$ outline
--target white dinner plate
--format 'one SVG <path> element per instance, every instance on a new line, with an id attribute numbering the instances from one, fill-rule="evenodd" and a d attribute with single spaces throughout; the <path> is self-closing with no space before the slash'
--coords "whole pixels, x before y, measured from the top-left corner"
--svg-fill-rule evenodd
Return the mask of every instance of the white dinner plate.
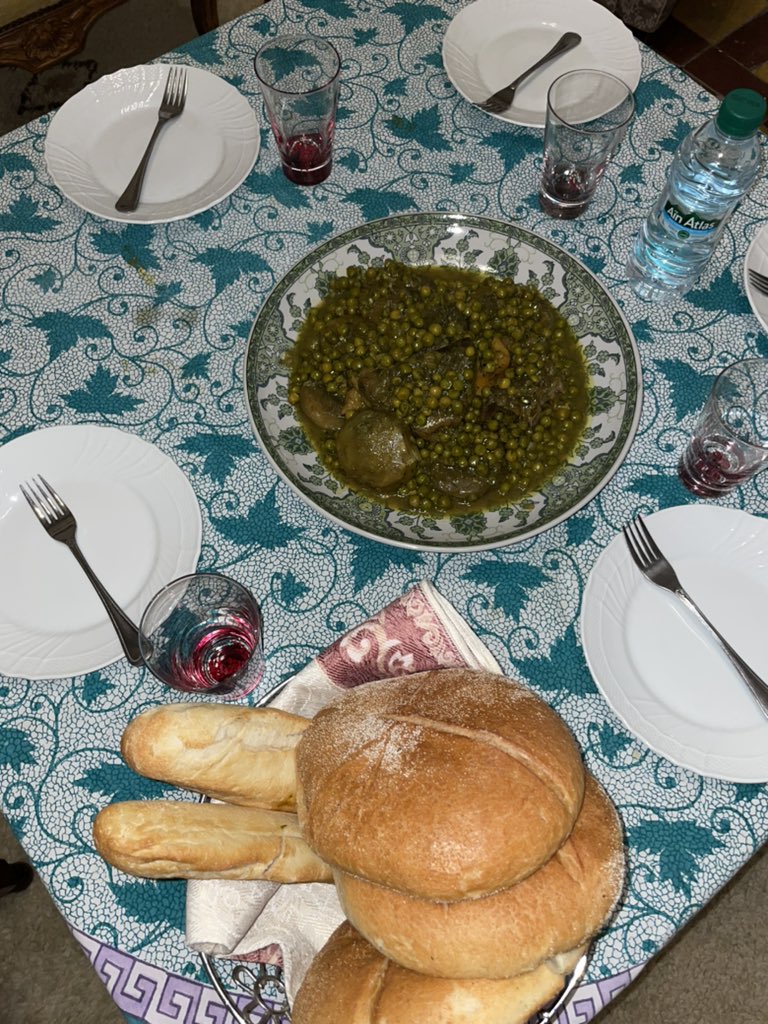
<path id="1" fill-rule="evenodd" d="M 744 262 L 743 276 L 745 292 L 752 309 L 755 315 L 767 332 L 768 330 L 768 297 L 756 291 L 748 281 L 748 270 L 752 269 L 768 277 L 768 225 L 763 225 L 757 232 L 748 249 Z"/>
<path id="2" fill-rule="evenodd" d="M 445 34 L 442 51 L 445 70 L 458 92 L 472 103 L 480 102 L 507 85 L 551 48 L 563 33 L 577 31 L 583 39 L 575 49 L 542 68 L 520 86 L 512 107 L 502 114 L 489 116 L 527 127 L 543 127 L 545 122 L 547 92 L 554 79 L 567 71 L 585 68 L 605 70 L 620 78 L 634 91 L 640 79 L 641 58 L 637 42 L 629 29 L 604 7 L 592 0 L 474 0 L 454 17 Z"/>
<path id="3" fill-rule="evenodd" d="M 201 544 L 201 518 L 197 499 L 185 475 L 162 451 L 134 435 L 114 428 L 90 425 L 68 425 L 35 430 L 0 446 L 0 548 L 2 552 L 3 584 L 0 588 L 0 673 L 31 679 L 57 678 L 94 671 L 119 659 L 124 653 L 97 595 L 66 545 L 49 538 L 19 490 L 19 484 L 40 473 L 56 490 L 78 519 L 77 540 L 92 568 L 119 605 L 137 623 L 150 598 L 170 580 L 195 570 Z"/>
<path id="4" fill-rule="evenodd" d="M 97 80 L 67 101 L 53 117 L 45 141 L 45 157 L 49 173 L 60 190 L 73 202 L 92 214 L 112 220 L 157 223 L 189 217 L 213 206 L 235 190 L 252 169 L 260 148 L 259 121 L 247 99 L 234 87 L 213 73 L 189 66 L 187 97 L 184 112 L 164 126 L 152 154 L 137 211 L 118 213 L 114 205 L 132 177 L 157 122 L 157 116 L 170 65 L 156 64 L 127 68 Z"/>
<path id="5" fill-rule="evenodd" d="M 625 726 L 655 751 L 675 763 L 704 775 L 751 784 L 768 780 L 768 723 L 739 675 L 711 637 L 676 597 L 646 580 L 632 561 L 623 537 L 620 533 L 599 556 L 588 581 L 582 605 L 581 632 L 587 663 L 600 690 Z M 765 642 L 765 610 L 768 606 L 768 520 L 739 511 L 714 505 L 697 504 L 668 508 L 647 517 L 647 525 L 658 545 L 678 572 L 682 585 L 730 643 L 762 678 L 768 680 L 768 647 Z"/>

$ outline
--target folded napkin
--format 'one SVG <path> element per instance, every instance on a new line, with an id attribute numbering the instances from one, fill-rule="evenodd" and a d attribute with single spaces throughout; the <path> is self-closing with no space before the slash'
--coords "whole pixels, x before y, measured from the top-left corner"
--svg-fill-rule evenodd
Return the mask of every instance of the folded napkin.
<path id="1" fill-rule="evenodd" d="M 464 667 L 502 672 L 492 654 L 447 601 L 427 582 L 423 580 L 372 618 L 349 631 L 295 675 L 271 705 L 309 718 L 348 689 L 361 683 L 439 668 Z M 190 948 L 217 957 L 282 964 L 286 993 L 291 1004 L 311 961 L 344 917 L 333 885 L 325 883 L 282 885 L 266 882 L 219 880 L 194 880 L 187 883 L 186 940 Z"/>

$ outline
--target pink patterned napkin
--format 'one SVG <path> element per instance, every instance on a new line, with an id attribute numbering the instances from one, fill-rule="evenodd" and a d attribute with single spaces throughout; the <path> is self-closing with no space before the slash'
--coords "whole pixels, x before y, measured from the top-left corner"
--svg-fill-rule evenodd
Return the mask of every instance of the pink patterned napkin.
<path id="1" fill-rule="evenodd" d="M 422 581 L 367 621 L 349 631 L 296 674 L 271 705 L 310 718 L 346 690 L 364 682 L 439 668 L 465 667 L 502 672 L 495 658 L 448 602 L 427 581 Z M 282 964 L 287 995 L 291 1003 L 312 959 L 344 917 L 333 885 L 321 883 L 285 885 L 263 882 L 195 880 L 187 884 L 186 940 L 191 949 L 220 957 Z"/>

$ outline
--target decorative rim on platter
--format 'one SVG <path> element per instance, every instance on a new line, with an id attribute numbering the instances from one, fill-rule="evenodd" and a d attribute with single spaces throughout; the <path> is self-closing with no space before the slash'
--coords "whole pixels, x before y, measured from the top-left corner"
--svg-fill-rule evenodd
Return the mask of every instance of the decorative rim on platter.
<path id="1" fill-rule="evenodd" d="M 513 224 L 479 216 L 433 212 L 391 216 L 349 229 L 317 247 L 294 265 L 276 285 L 257 316 L 250 335 L 245 362 L 246 402 L 256 436 L 273 467 L 300 497 L 337 524 L 368 537 L 397 546 L 439 551 L 481 550 L 527 539 L 565 520 L 589 502 L 605 486 L 619 468 L 635 435 L 641 410 L 642 390 L 639 354 L 631 330 L 620 309 L 594 275 L 582 263 L 551 242 Z M 353 265 L 376 266 L 392 258 L 411 265 L 442 265 L 476 269 L 536 285 L 567 319 L 583 347 L 593 386 L 592 412 L 582 441 L 574 456 L 541 491 L 495 511 L 435 519 L 429 516 L 394 510 L 353 492 L 324 469 L 308 440 L 288 399 L 288 372 L 284 358 L 296 338 L 308 310 L 327 294 L 329 281 Z"/>

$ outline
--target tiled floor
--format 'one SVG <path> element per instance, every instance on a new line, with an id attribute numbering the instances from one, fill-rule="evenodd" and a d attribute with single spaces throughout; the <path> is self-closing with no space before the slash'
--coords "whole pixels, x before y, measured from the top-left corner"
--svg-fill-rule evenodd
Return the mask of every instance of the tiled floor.
<path id="1" fill-rule="evenodd" d="M 752 88 L 768 98 L 768 0 L 679 0 L 671 15 L 660 28 L 651 34 L 637 33 L 638 37 L 667 60 L 679 66 L 713 92 L 721 96 L 733 88 L 743 87 Z"/>

